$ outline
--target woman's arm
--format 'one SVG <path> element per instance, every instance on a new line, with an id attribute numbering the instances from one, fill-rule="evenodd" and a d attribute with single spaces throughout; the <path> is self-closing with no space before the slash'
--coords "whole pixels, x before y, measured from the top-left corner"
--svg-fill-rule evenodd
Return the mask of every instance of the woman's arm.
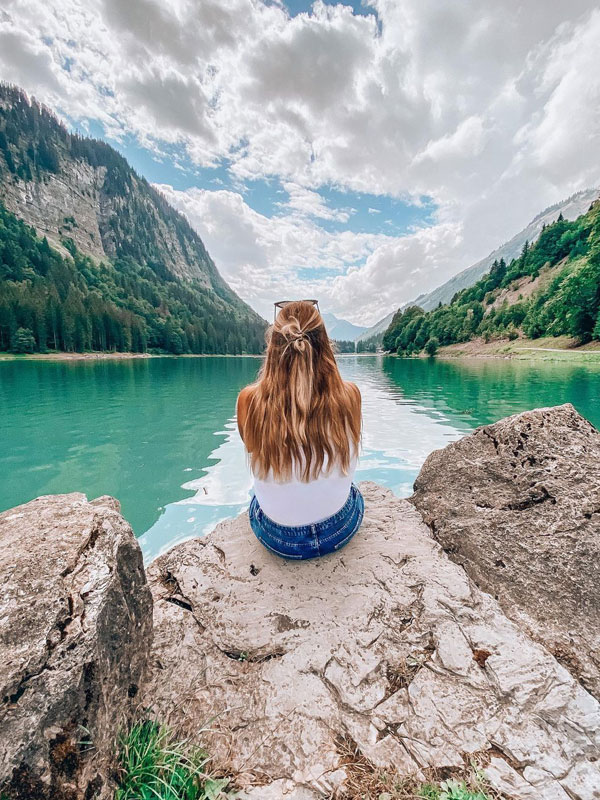
<path id="1" fill-rule="evenodd" d="M 362 436 L 362 399 L 360 389 L 353 382 L 344 382 L 349 391 L 352 402 L 352 408 L 351 412 L 352 420 L 352 429 L 358 432 L 358 449 L 360 449 L 360 440 Z"/>
<path id="2" fill-rule="evenodd" d="M 360 416 L 362 408 L 362 398 L 360 390 L 357 385 L 351 382 L 346 382 L 346 384 L 351 391 L 355 405 L 354 409 Z"/>
<path id="3" fill-rule="evenodd" d="M 251 386 L 248 386 L 241 390 L 238 396 L 236 406 L 236 413 L 238 429 L 242 440 L 244 440 L 244 429 L 250 397 Z"/>

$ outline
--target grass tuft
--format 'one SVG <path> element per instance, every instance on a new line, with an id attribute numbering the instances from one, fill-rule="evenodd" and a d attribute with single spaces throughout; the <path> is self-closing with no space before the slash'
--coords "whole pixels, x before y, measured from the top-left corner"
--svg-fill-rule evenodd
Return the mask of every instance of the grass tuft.
<path id="1" fill-rule="evenodd" d="M 491 796 L 476 788 L 474 789 L 472 784 L 468 787 L 464 781 L 447 780 L 438 785 L 427 784 L 421 787 L 418 791 L 418 796 L 431 800 L 491 800 Z M 385 796 L 379 800 L 386 800 Z M 476 777 L 475 780 L 480 780 Z"/>
<path id="2" fill-rule="evenodd" d="M 155 721 L 147 720 L 136 723 L 121 737 L 119 754 L 120 768 L 119 784 L 114 800 L 223 800 L 234 795 L 225 792 L 229 779 L 210 777 L 207 773 L 208 755 L 199 747 L 188 740 L 178 740 L 171 729 Z"/>
<path id="3" fill-rule="evenodd" d="M 209 760 L 207 753 L 188 739 L 179 739 L 170 727 L 151 720 L 135 723 L 120 741 L 120 778 L 115 800 L 234 800 L 236 793 L 231 787 L 229 778 L 211 776 L 207 768 Z M 339 739 L 338 746 L 348 778 L 330 800 L 507 800 L 504 796 L 496 792 L 489 786 L 482 769 L 483 758 L 472 757 L 469 765 L 461 769 L 446 770 L 426 769 L 423 781 L 378 769 L 362 754 L 351 738 Z"/>
<path id="4" fill-rule="evenodd" d="M 358 793 L 342 794 L 343 799 L 354 800 L 403 800 L 495 800 L 501 797 L 493 792 L 488 793 L 486 781 L 481 776 L 474 773 L 467 781 L 450 779 L 439 782 L 433 781 L 422 784 L 412 779 L 403 779 L 383 773 L 372 776 L 370 788 L 365 786 Z"/>

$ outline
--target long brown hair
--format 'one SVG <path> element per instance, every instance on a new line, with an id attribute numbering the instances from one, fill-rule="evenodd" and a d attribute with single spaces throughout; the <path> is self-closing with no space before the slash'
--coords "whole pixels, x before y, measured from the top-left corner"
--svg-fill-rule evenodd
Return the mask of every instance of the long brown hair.
<path id="1" fill-rule="evenodd" d="M 247 410 L 240 431 L 249 455 L 253 472 L 260 478 L 265 478 L 271 469 L 275 480 L 289 480 L 295 468 L 301 480 L 307 482 L 317 477 L 324 467 L 327 472 L 336 464 L 347 474 L 352 456 L 352 449 L 358 449 L 361 431 L 360 392 L 356 387 L 342 380 L 322 318 L 317 308 L 309 302 L 295 301 L 285 305 L 268 331 L 266 356 L 256 383 L 247 388 L 248 398 Z"/>

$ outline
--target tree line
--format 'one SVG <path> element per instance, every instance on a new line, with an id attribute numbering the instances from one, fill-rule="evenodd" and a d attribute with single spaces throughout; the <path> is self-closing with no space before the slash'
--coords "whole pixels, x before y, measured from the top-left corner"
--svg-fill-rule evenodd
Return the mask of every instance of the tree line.
<path id="1" fill-rule="evenodd" d="M 63 238 L 63 244 L 71 256 L 62 255 L 30 227 L 0 204 L 0 350 L 20 352 L 73 351 L 157 351 L 176 354 L 193 353 L 261 353 L 264 342 L 264 324 L 228 305 L 211 289 L 199 283 L 181 281 L 171 276 L 158 276 L 155 271 L 128 256 L 98 263 L 78 251 L 71 239 Z"/>
<path id="2" fill-rule="evenodd" d="M 572 222 L 565 220 L 561 214 L 553 224 L 544 227 L 534 245 L 526 242 L 519 257 L 506 264 L 504 259 L 494 262 L 489 272 L 472 286 L 457 293 L 448 304 L 427 312 L 414 305 L 396 313 L 383 338 L 384 349 L 403 355 L 412 355 L 423 351 L 434 354 L 439 346 L 467 341 L 480 335 L 487 341 L 493 338 L 516 338 L 522 333 L 529 337 L 569 335 L 584 343 L 600 336 L 600 202 L 595 202 L 587 213 Z M 495 302 L 504 290 L 511 289 L 518 291 L 520 278 L 537 278 L 541 270 L 555 268 L 546 284 L 529 299 L 520 295 L 515 303 Z"/>
<path id="3" fill-rule="evenodd" d="M 382 336 L 381 334 L 369 338 L 360 340 L 356 344 L 356 353 L 375 353 L 380 345 Z"/>
<path id="4" fill-rule="evenodd" d="M 334 348 L 335 352 L 342 354 L 342 353 L 355 353 L 355 342 L 351 340 L 334 340 Z"/>

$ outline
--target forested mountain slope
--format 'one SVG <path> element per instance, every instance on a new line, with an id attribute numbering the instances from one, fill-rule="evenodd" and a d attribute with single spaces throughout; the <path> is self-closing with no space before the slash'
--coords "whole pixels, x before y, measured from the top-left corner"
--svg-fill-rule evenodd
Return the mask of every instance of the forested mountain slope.
<path id="1" fill-rule="evenodd" d="M 223 281 L 202 242 L 185 219 L 112 148 L 104 142 L 70 134 L 51 113 L 16 88 L 2 84 L 0 91 L 0 348 L 7 349 L 19 328 L 29 329 L 35 340 L 35 349 L 156 349 L 172 352 L 260 352 L 266 323 Z M 56 337 L 49 335 L 55 317 L 62 320 Z"/>
<path id="2" fill-rule="evenodd" d="M 471 286 L 490 270 L 494 262 L 502 260 L 508 262 L 517 257 L 526 241 L 530 244 L 535 241 L 543 229 L 560 215 L 566 220 L 574 220 L 583 214 L 600 195 L 598 188 L 581 191 L 539 213 L 526 227 L 487 256 L 459 273 L 431 291 L 420 295 L 415 299 L 400 306 L 400 311 L 412 306 L 418 306 L 426 311 L 434 309 L 440 304 L 449 303 L 456 293 Z M 356 341 L 368 344 L 379 345 L 394 316 L 392 312 L 357 337 Z"/>
<path id="3" fill-rule="evenodd" d="M 384 336 L 383 345 L 389 351 L 410 354 L 424 350 L 433 354 L 438 346 L 466 341 L 477 336 L 516 338 L 521 332 L 529 337 L 569 335 L 583 343 L 600 336 L 600 201 L 595 201 L 588 212 L 574 221 L 565 220 L 561 213 L 555 222 L 544 227 L 536 243 L 531 246 L 526 242 L 519 257 L 507 264 L 504 258 L 494 262 L 489 272 L 472 286 L 457 293 L 450 303 L 427 312 L 415 305 L 397 312 Z"/>
<path id="4" fill-rule="evenodd" d="M 447 282 L 428 293 L 423 294 L 404 306 L 417 305 L 427 311 L 435 308 L 441 303 L 448 303 L 457 292 L 471 286 L 490 270 L 494 262 L 503 259 L 508 263 L 519 255 L 525 242 L 531 243 L 535 241 L 543 229 L 560 215 L 567 220 L 574 220 L 581 216 L 600 195 L 598 188 L 581 191 L 539 213 L 525 228 L 484 258 L 451 278 Z"/>

